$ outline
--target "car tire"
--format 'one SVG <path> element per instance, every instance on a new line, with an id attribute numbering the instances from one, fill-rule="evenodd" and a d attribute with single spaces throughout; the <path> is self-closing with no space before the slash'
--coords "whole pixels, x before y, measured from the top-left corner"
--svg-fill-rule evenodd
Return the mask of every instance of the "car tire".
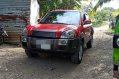
<path id="1" fill-rule="evenodd" d="M 80 64 L 82 60 L 83 54 L 83 46 L 81 42 L 80 45 L 79 45 L 77 50 L 76 51 L 71 57 L 71 61 L 76 64 Z"/>
<path id="2" fill-rule="evenodd" d="M 37 57 L 38 55 L 38 53 L 34 52 L 34 54 L 32 50 L 26 49 L 25 51 L 26 55 L 30 58 Z"/>
<path id="3" fill-rule="evenodd" d="M 114 71 L 118 71 L 118 65 L 113 65 L 113 69 Z"/>
<path id="4" fill-rule="evenodd" d="M 88 49 L 89 48 L 92 48 L 93 40 L 93 36 L 92 34 L 91 38 L 86 45 Z"/>
<path id="5" fill-rule="evenodd" d="M 0 37 L 0 45 L 3 44 L 4 40 L 3 37 Z"/>

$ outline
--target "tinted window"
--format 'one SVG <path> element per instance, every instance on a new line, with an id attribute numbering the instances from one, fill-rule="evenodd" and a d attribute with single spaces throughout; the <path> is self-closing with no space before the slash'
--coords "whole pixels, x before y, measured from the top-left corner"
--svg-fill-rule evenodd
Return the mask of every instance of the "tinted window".
<path id="1" fill-rule="evenodd" d="M 76 11 L 67 11 L 69 12 L 65 11 L 67 12 L 61 11 L 57 12 L 59 11 L 55 12 L 51 12 L 46 15 L 41 21 L 41 23 L 45 23 L 56 24 L 64 24 L 75 25 L 79 25 L 80 21 L 80 12 Z"/>

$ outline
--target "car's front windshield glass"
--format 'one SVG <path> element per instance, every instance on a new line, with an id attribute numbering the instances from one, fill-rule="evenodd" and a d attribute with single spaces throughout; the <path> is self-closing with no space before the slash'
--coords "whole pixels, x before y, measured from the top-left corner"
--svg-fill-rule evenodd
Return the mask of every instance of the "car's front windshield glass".
<path id="1" fill-rule="evenodd" d="M 55 12 L 51 12 L 46 15 L 40 22 L 41 23 L 55 24 L 62 24 L 75 25 L 79 25 L 80 23 L 80 12 L 78 11 L 57 11 Z"/>

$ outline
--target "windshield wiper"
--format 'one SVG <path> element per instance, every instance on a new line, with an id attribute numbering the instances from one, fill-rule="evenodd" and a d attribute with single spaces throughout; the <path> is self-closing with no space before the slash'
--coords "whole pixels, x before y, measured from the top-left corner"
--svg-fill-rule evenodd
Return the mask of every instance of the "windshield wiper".
<path id="1" fill-rule="evenodd" d="M 62 24 L 69 25 L 66 23 L 62 23 L 56 22 L 52 24 Z"/>
<path id="2" fill-rule="evenodd" d="M 42 24 L 48 24 L 45 22 L 38 22 Z"/>
<path id="3" fill-rule="evenodd" d="M 39 22 L 39 23 L 44 24 L 63 24 L 67 25 L 71 25 L 73 24 L 62 23 L 58 22 L 52 23 L 43 22 Z"/>

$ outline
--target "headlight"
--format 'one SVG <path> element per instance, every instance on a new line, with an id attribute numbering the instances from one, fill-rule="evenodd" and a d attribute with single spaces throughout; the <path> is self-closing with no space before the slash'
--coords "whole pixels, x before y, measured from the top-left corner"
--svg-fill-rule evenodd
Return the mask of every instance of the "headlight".
<path id="1" fill-rule="evenodd" d="M 70 30 L 63 32 L 60 38 L 74 38 L 74 31 Z"/>
<path id="2" fill-rule="evenodd" d="M 119 47 L 119 37 L 116 42 Z"/>
<path id="3" fill-rule="evenodd" d="M 27 35 L 27 29 L 25 28 L 22 33 L 22 35 Z"/>
<path id="4" fill-rule="evenodd" d="M 58 45 L 67 45 L 68 43 L 68 39 L 70 38 L 74 38 L 74 31 L 70 30 L 63 32 L 60 38 L 61 38 L 59 41 Z"/>
<path id="5" fill-rule="evenodd" d="M 68 39 L 61 39 L 58 41 L 58 45 L 67 45 L 68 43 Z"/>
<path id="6" fill-rule="evenodd" d="M 27 29 L 25 28 L 22 33 L 21 40 L 23 42 L 27 42 Z"/>
<path id="7" fill-rule="evenodd" d="M 27 42 L 27 36 L 23 36 L 22 34 L 21 39 L 22 42 Z"/>

